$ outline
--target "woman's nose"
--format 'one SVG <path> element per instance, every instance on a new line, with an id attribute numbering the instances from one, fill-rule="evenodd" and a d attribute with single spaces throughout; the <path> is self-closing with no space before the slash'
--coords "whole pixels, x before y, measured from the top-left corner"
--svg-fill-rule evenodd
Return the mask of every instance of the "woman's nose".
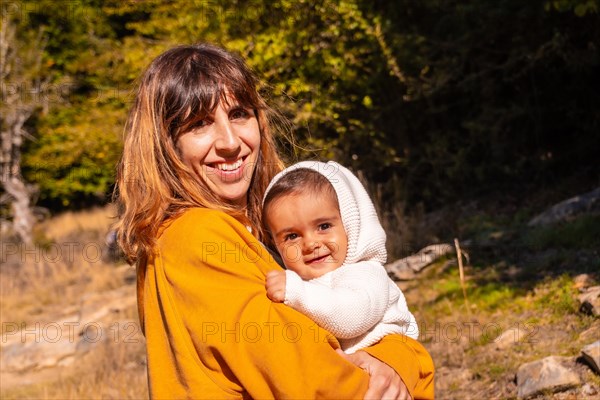
<path id="1" fill-rule="evenodd" d="M 215 142 L 215 146 L 218 151 L 229 152 L 229 153 L 237 151 L 240 147 L 240 139 L 230 121 L 226 118 L 222 118 L 215 122 L 215 127 L 217 136 Z"/>
<path id="2" fill-rule="evenodd" d="M 215 113 L 214 127 L 216 131 L 215 148 L 219 151 L 227 153 L 232 153 L 239 150 L 241 144 L 239 135 L 236 131 L 235 127 L 232 123 L 223 107 L 219 106 Z"/>

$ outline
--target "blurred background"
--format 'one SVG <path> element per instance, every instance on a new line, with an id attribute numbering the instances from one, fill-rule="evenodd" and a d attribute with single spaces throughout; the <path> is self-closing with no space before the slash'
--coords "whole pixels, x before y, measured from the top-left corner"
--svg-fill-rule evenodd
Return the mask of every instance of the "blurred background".
<path id="1" fill-rule="evenodd" d="M 600 4 L 599 0 L 397 1 L 249 1 L 26 0 L 2 2 L 1 51 L 1 172 L 0 211 L 2 239 L 1 293 L 3 366 L 0 377 L 3 398 L 138 398 L 147 396 L 143 345 L 133 301 L 133 267 L 126 266 L 112 245 L 110 227 L 116 213 L 110 204 L 124 124 L 140 74 L 154 57 L 174 45 L 205 41 L 219 44 L 243 56 L 261 79 L 261 90 L 270 103 L 290 120 L 294 146 L 281 136 L 281 150 L 288 162 L 309 158 L 334 159 L 356 171 L 374 197 L 389 238 L 390 261 L 413 254 L 426 245 L 461 239 L 470 258 L 460 287 L 455 257 L 442 256 L 430 274 L 402 284 L 423 322 L 473 321 L 482 324 L 500 320 L 550 326 L 568 318 L 573 336 L 541 340 L 547 350 L 556 341 L 573 346 L 581 333 L 598 327 L 597 317 L 581 315 L 576 298 L 582 288 L 595 285 L 599 268 L 599 217 L 590 214 L 544 228 L 529 228 L 528 221 L 554 204 L 600 187 Z M 542 353 L 522 344 L 508 359 L 482 357 L 481 350 L 494 341 L 480 336 L 454 341 L 439 339 L 435 329 L 423 340 L 441 370 L 437 384 L 439 398 L 515 397 L 517 393 L 516 367 Z M 66 352 L 40 358 L 45 346 L 56 352 L 62 342 Z M 594 374 L 583 378 L 599 389 L 600 381 Z M 562 355 L 577 352 L 567 345 Z M 55 329 L 58 341 L 48 341 Z"/>

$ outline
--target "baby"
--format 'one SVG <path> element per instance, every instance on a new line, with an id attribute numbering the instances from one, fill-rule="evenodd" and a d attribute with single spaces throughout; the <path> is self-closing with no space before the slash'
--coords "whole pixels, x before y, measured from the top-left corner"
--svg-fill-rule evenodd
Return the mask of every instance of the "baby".
<path id="1" fill-rule="evenodd" d="M 271 245 L 277 249 L 287 269 L 283 271 L 270 271 L 267 275 L 266 286 L 268 298 L 276 302 L 283 302 L 308 316 L 339 339 L 342 349 L 349 354 L 378 342 L 385 335 L 397 333 L 417 339 L 418 329 L 414 316 L 409 312 L 403 293 L 388 276 L 383 266 L 386 260 L 385 233 L 379 222 L 374 206 L 362 184 L 349 170 L 334 162 L 325 163 L 306 161 L 294 165 L 277 174 L 267 189 L 263 204 L 263 220 L 270 235 Z"/>

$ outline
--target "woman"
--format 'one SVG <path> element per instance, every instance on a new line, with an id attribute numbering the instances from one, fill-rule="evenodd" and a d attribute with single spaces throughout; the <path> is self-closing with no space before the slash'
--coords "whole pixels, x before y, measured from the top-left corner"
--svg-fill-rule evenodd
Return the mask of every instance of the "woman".
<path id="1" fill-rule="evenodd" d="M 123 155 L 118 171 L 116 195 L 121 214 L 118 230 L 119 242 L 130 262 L 138 264 L 138 308 L 147 343 L 149 385 L 152 398 L 402 398 L 433 397 L 433 367 L 429 355 L 418 342 L 400 335 L 392 335 L 377 344 L 351 356 L 340 355 L 338 341 L 305 316 L 281 304 L 272 303 L 267 297 L 264 286 L 266 272 L 280 268 L 260 242 L 262 238 L 260 204 L 269 180 L 283 168 L 274 144 L 269 120 L 270 110 L 256 90 L 257 81 L 241 59 L 217 47 L 202 44 L 171 49 L 154 60 L 144 74 L 127 125 Z"/>

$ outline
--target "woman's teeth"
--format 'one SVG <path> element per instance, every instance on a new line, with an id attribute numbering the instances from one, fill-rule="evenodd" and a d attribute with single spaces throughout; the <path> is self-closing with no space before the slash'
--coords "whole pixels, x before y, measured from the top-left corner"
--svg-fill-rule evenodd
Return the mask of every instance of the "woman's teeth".
<path id="1" fill-rule="evenodd" d="M 229 163 L 223 163 L 215 164 L 215 167 L 220 170 L 225 171 L 231 171 L 237 169 L 241 166 L 242 162 L 241 158 L 236 161 L 236 162 L 228 164 Z"/>

